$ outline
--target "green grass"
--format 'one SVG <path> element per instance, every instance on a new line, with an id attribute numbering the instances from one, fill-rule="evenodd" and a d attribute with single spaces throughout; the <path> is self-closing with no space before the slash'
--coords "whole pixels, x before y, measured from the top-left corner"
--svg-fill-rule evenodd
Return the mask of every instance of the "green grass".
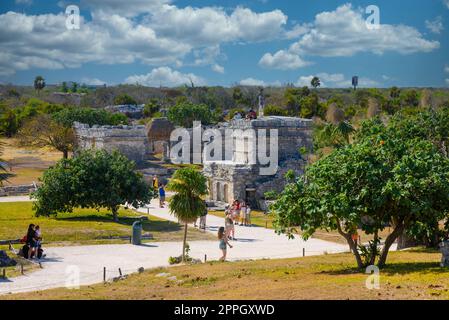
<path id="1" fill-rule="evenodd" d="M 248 261 L 228 263 L 209 262 L 205 264 L 160 268 L 133 275 L 119 282 L 86 286 L 78 290 L 58 289 L 0 297 L 0 299 L 151 299 L 198 300 L 217 299 L 221 300 L 236 299 L 253 299 L 257 300 L 286 299 L 391 299 L 449 299 L 449 269 L 439 268 L 440 253 L 422 249 L 390 253 L 388 266 L 380 271 L 380 290 L 368 290 L 365 285 L 367 274 L 354 268 L 355 264 L 353 256 L 349 254 L 341 254 L 291 259 Z M 155 277 L 160 272 L 167 272 L 177 277 L 177 281 L 171 281 L 164 277 Z"/>
<path id="2" fill-rule="evenodd" d="M 32 202 L 19 202 L 15 203 L 0 203 L 0 240 L 22 238 L 26 233 L 29 223 L 40 225 L 43 235 L 45 246 L 112 243 L 126 243 L 126 240 L 109 240 L 104 238 L 131 235 L 131 224 L 145 214 L 122 208 L 119 211 L 119 222 L 117 223 L 112 221 L 112 214 L 105 209 L 98 211 L 94 209 L 77 209 L 72 213 L 61 213 L 56 217 L 35 217 L 32 210 Z M 151 216 L 146 216 L 150 219 L 142 224 L 144 233 L 150 233 L 154 236 L 154 241 L 181 241 L 183 236 L 183 231 L 182 226 L 177 223 L 167 221 Z M 188 234 L 190 240 L 210 239 L 212 236 L 192 228 Z"/>

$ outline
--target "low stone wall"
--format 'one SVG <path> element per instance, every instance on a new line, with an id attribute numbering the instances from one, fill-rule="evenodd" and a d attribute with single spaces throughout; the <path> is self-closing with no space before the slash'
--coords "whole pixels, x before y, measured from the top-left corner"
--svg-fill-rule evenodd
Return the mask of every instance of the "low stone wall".
<path id="1" fill-rule="evenodd" d="M 29 184 L 31 185 L 24 185 L 8 186 L 0 187 L 0 197 L 3 196 L 13 196 L 28 195 L 35 191 L 37 187 L 33 184 Z"/>
<path id="2" fill-rule="evenodd" d="M 116 150 L 120 152 L 129 159 L 139 163 L 145 161 L 149 152 L 149 145 L 147 136 L 145 126 L 128 126 L 124 125 L 120 126 L 91 126 L 75 122 L 74 127 L 77 138 L 77 151 L 90 149 L 105 150 L 109 152 Z"/>

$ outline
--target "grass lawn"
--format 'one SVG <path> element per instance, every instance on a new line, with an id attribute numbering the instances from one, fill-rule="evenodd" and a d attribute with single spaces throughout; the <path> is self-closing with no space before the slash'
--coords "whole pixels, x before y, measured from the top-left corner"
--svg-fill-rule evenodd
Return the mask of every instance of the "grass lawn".
<path id="1" fill-rule="evenodd" d="M 126 243 L 126 240 L 108 240 L 103 238 L 119 236 L 127 236 L 131 235 L 131 227 L 133 222 L 139 217 L 145 214 L 122 208 L 119 212 L 119 223 L 112 222 L 112 215 L 105 209 L 98 211 L 91 209 L 76 209 L 73 213 L 67 214 L 58 214 L 58 216 L 53 218 L 43 217 L 38 218 L 34 216 L 31 202 L 18 202 L 16 203 L 0 203 L 0 240 L 22 238 L 26 233 L 28 225 L 32 223 L 40 225 L 44 238 L 45 246 L 89 244 L 110 243 Z M 177 223 L 166 221 L 149 215 L 149 221 L 145 221 L 143 225 L 144 233 L 150 233 L 154 236 L 154 241 L 182 241 L 183 235 L 183 227 Z M 189 240 L 216 239 L 211 235 L 204 233 L 192 228 L 188 234 Z"/>
<path id="2" fill-rule="evenodd" d="M 253 210 L 251 212 L 251 221 L 253 225 L 260 227 L 266 228 L 273 229 L 273 219 L 274 219 L 272 214 L 265 214 L 261 211 Z M 320 230 L 314 233 L 313 238 L 343 244 L 347 244 L 346 240 L 336 231 L 330 232 L 324 230 Z M 373 236 L 365 234 L 362 230 L 358 230 L 362 243 L 365 243 L 373 239 Z M 390 229 L 387 228 L 380 233 L 380 237 L 385 240 L 390 233 Z M 209 211 L 209 213 L 218 217 L 224 217 L 224 211 Z"/>
<path id="3" fill-rule="evenodd" d="M 62 153 L 49 148 L 37 148 L 31 149 L 19 147 L 17 145 L 17 139 L 11 138 L 1 138 L 0 141 L 4 146 L 2 158 L 4 160 L 9 164 L 8 169 L 11 176 L 5 183 L 5 185 L 15 185 L 30 184 L 34 182 L 38 182 L 38 180 L 46 169 L 62 158 Z"/>
<path id="4" fill-rule="evenodd" d="M 234 299 L 436 299 L 449 299 L 449 269 L 439 268 L 440 253 L 418 249 L 413 251 L 394 252 L 389 255 L 389 266 L 380 272 L 380 290 L 368 290 L 365 285 L 367 275 L 355 269 L 354 257 L 349 254 L 330 255 L 292 259 L 248 261 L 229 263 L 214 262 L 191 266 L 180 266 L 147 271 L 142 274 L 131 275 L 127 279 L 114 283 L 100 284 L 83 287 L 79 290 L 56 289 L 38 292 L 13 295 L 0 297 L 0 299 L 173 299 L 177 300 L 194 299 L 217 299 L 221 300 Z M 176 277 L 178 281 L 171 281 L 163 277 L 155 277 L 160 272 L 167 272 Z"/>

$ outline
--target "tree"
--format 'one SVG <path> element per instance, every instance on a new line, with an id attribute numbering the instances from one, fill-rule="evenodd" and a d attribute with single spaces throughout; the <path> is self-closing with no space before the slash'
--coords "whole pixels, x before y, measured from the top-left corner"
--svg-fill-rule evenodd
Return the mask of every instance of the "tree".
<path id="1" fill-rule="evenodd" d="M 61 92 L 66 93 L 69 91 L 68 87 L 66 82 L 62 82 L 61 88 Z"/>
<path id="2" fill-rule="evenodd" d="M 178 218 L 180 222 L 184 223 L 184 232 L 182 258 L 182 261 L 185 261 L 185 253 L 187 234 L 187 224 L 195 221 L 203 214 L 206 209 L 205 201 L 202 199 L 207 193 L 207 179 L 199 172 L 191 168 L 184 168 L 176 171 L 166 188 L 176 193 L 170 200 L 169 205 L 170 212 Z"/>
<path id="3" fill-rule="evenodd" d="M 72 86 L 71 91 L 73 93 L 77 93 L 78 91 L 78 83 L 76 82 L 72 82 Z"/>
<path id="4" fill-rule="evenodd" d="M 188 102 L 181 102 L 174 106 L 170 107 L 168 111 L 167 116 L 170 121 L 176 125 L 181 126 L 187 128 L 192 127 L 194 121 L 200 121 L 204 125 L 210 124 L 214 122 L 214 115 L 211 111 L 210 108 L 203 104 L 198 105 Z"/>
<path id="5" fill-rule="evenodd" d="M 117 96 L 114 98 L 114 104 L 117 105 L 137 105 L 137 101 L 133 98 L 130 96 L 126 94 L 122 94 Z"/>
<path id="6" fill-rule="evenodd" d="M 269 105 L 264 108 L 264 115 L 267 116 L 287 116 L 288 114 L 287 110 L 283 109 L 280 107 L 273 105 Z"/>
<path id="7" fill-rule="evenodd" d="M 37 92 L 40 93 L 40 91 L 44 89 L 46 85 L 45 80 L 42 76 L 37 76 L 34 81 L 34 87 Z"/>
<path id="8" fill-rule="evenodd" d="M 11 137 L 17 132 L 18 128 L 18 121 L 17 116 L 13 109 L 10 108 L 4 105 L 0 105 L 0 134 L 5 136 L 7 137 Z"/>
<path id="9" fill-rule="evenodd" d="M 27 121 L 18 132 L 19 145 L 27 147 L 35 147 L 37 148 L 49 146 L 63 153 L 63 157 L 67 160 L 69 152 L 73 151 L 74 145 L 76 141 L 75 133 L 71 126 L 66 126 L 56 121 L 49 115 L 45 114 L 41 114 Z"/>
<path id="10" fill-rule="evenodd" d="M 301 229 L 304 240 L 310 238 L 317 229 L 334 230 L 345 238 L 354 255 L 359 269 L 378 260 L 378 265 L 382 267 L 386 264 L 387 257 L 390 247 L 403 231 L 418 224 L 428 225 L 447 217 L 449 204 L 449 159 L 443 156 L 430 141 L 417 138 L 407 139 L 392 126 L 386 126 L 378 118 L 364 122 L 357 135 L 355 143 L 336 149 L 329 155 L 322 158 L 307 168 L 305 176 L 289 183 L 272 208 L 276 214 L 275 225 L 278 233 L 285 233 L 292 238 L 297 228 Z M 352 235 L 358 226 L 366 233 L 374 236 L 370 251 L 364 262 L 362 256 L 363 252 L 352 239 Z M 377 245 L 380 241 L 379 232 L 389 225 L 393 227 L 392 233 L 386 238 L 382 251 L 378 254 Z"/>
<path id="11" fill-rule="evenodd" d="M 159 111 L 161 107 L 159 101 L 156 99 L 151 99 L 145 106 L 143 112 L 146 117 L 152 117 Z"/>
<path id="12" fill-rule="evenodd" d="M 321 82 L 319 78 L 315 76 L 315 77 L 312 78 L 311 82 L 311 86 L 316 89 L 317 88 L 321 86 Z"/>
<path id="13" fill-rule="evenodd" d="M 114 222 L 119 220 L 117 214 L 120 205 L 130 205 L 134 207 L 138 207 L 148 204 L 154 196 L 154 190 L 146 184 L 141 174 L 135 171 L 135 164 L 117 151 L 110 153 L 103 150 L 97 151 L 88 150 L 82 152 L 73 158 L 60 160 L 57 164 L 46 171 L 40 180 L 43 184 L 31 195 L 36 201 L 33 207 L 37 216 L 57 215 L 58 211 L 62 213 L 72 212 L 76 207 L 97 209 L 104 208 L 111 210 Z"/>
<path id="14" fill-rule="evenodd" d="M 67 127 L 72 127 L 74 122 L 78 122 L 86 124 L 90 126 L 97 125 L 113 125 L 128 124 L 128 119 L 125 115 L 118 113 L 112 113 L 105 110 L 100 109 L 86 108 L 66 108 L 58 112 L 53 115 L 53 119 L 57 122 Z"/>

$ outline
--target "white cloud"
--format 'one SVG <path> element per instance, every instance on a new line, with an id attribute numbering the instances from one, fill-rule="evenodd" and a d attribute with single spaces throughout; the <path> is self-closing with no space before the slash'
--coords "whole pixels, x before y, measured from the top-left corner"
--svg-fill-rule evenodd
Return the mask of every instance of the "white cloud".
<path id="1" fill-rule="evenodd" d="M 256 13 L 246 8 L 238 7 L 229 13 L 222 8 L 214 7 L 192 8 L 193 7 L 179 8 L 170 4 L 171 0 L 86 0 L 81 3 L 92 9 L 92 19 L 88 21 L 81 19 L 81 28 L 77 30 L 67 30 L 65 26 L 66 17 L 63 13 L 33 15 L 11 12 L 0 14 L 0 41 L 2 45 L 0 68 L 0 75 L 11 75 L 20 70 L 26 70 L 34 67 L 57 68 L 78 67 L 85 63 L 122 64 L 137 62 L 155 66 L 162 65 L 179 66 L 183 64 L 200 66 L 208 65 L 220 73 L 222 69 L 216 60 L 223 57 L 220 51 L 220 45 L 224 43 L 267 41 L 282 35 L 288 18 L 279 10 L 260 13 Z M 201 52 L 191 64 L 183 61 L 193 52 Z"/>
<path id="2" fill-rule="evenodd" d="M 320 79 L 321 83 L 321 87 L 336 88 L 346 88 L 352 86 L 352 79 L 346 79 L 344 75 L 339 73 L 336 74 L 320 73 L 316 75 Z M 359 87 L 378 87 L 381 85 L 378 82 L 364 77 L 359 77 Z M 301 76 L 295 84 L 298 87 L 309 86 L 311 85 L 311 81 L 315 75 L 311 75 L 307 76 Z"/>
<path id="3" fill-rule="evenodd" d="M 266 68 L 278 69 L 283 70 L 291 70 L 300 68 L 305 66 L 309 64 L 308 62 L 302 60 L 299 55 L 290 53 L 289 51 L 280 50 L 273 55 L 267 52 L 259 61 L 259 65 Z"/>
<path id="4" fill-rule="evenodd" d="M 249 77 L 251 78 L 247 78 L 240 81 L 239 84 L 243 86 L 253 86 L 270 87 L 268 86 L 275 87 L 280 87 L 281 85 L 280 81 L 276 81 L 271 83 L 268 83 L 262 80 L 256 79 Z"/>
<path id="5" fill-rule="evenodd" d="M 445 79 L 446 85 L 449 86 L 449 79 Z"/>
<path id="6" fill-rule="evenodd" d="M 349 57 L 364 52 L 368 52 L 380 55 L 386 52 L 396 52 L 402 54 L 409 54 L 419 52 L 430 52 L 440 47 L 440 43 L 437 41 L 426 40 L 420 32 L 412 27 L 404 25 L 396 25 L 382 24 L 376 29 L 368 29 L 363 15 L 363 11 L 357 9 L 353 9 L 351 4 L 345 4 L 330 12 L 324 12 L 317 14 L 313 23 L 308 26 L 309 30 L 296 42 L 291 45 L 288 49 L 279 51 L 273 55 L 268 53 L 264 55 L 262 59 L 273 60 L 273 57 L 291 57 L 295 56 L 299 59 L 307 55 L 327 57 Z M 273 63 L 273 68 L 278 65 Z M 270 64 L 265 64 L 268 68 Z"/>
<path id="7" fill-rule="evenodd" d="M 449 66 L 445 66 L 444 71 L 447 73 L 449 73 Z M 449 1 L 449 0 L 448 0 L 448 1 Z"/>
<path id="8" fill-rule="evenodd" d="M 443 0 L 443 2 L 448 9 L 449 9 L 449 0 Z"/>
<path id="9" fill-rule="evenodd" d="M 217 64 L 213 64 L 215 65 L 212 65 L 212 69 L 213 71 L 218 73 L 223 74 L 225 73 L 225 71 L 224 67 Z"/>
<path id="10" fill-rule="evenodd" d="M 16 5 L 17 4 L 20 4 L 31 5 L 33 1 L 34 0 L 15 0 Z"/>
<path id="11" fill-rule="evenodd" d="M 427 20 L 425 22 L 426 28 L 430 30 L 432 33 L 439 34 L 444 30 L 444 28 L 441 15 L 440 17 L 439 15 L 438 17 L 431 21 Z"/>
<path id="12" fill-rule="evenodd" d="M 132 84 L 138 84 L 153 87 L 165 86 L 166 87 L 172 87 L 186 85 L 190 85 L 192 81 L 196 86 L 206 85 L 206 81 L 200 77 L 197 76 L 191 73 L 185 74 L 167 67 L 161 67 L 153 69 L 150 73 L 143 75 L 137 75 L 129 76 L 125 81 L 125 83 Z"/>
<path id="13" fill-rule="evenodd" d="M 101 85 L 107 84 L 107 82 L 96 78 L 91 78 L 85 77 L 83 78 L 82 78 L 80 82 L 83 84 L 90 85 L 100 86 Z"/>

